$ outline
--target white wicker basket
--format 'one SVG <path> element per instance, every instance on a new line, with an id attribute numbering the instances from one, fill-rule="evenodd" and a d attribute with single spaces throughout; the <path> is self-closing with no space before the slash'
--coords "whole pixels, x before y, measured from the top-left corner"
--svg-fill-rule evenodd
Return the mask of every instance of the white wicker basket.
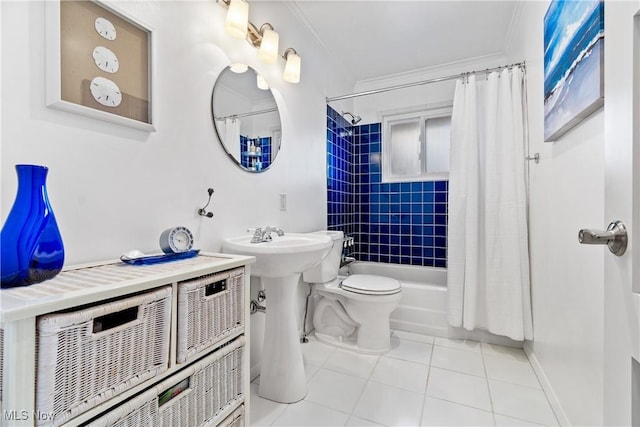
<path id="1" fill-rule="evenodd" d="M 241 417 L 242 423 L 228 424 L 230 427 L 243 425 L 244 416 L 239 417 L 237 412 L 243 401 L 243 391 L 242 372 L 244 352 L 244 337 L 240 337 L 232 342 L 222 347 L 212 354 L 194 363 L 188 367 L 94 420 L 88 425 L 92 427 L 106 426 L 129 427 L 147 426 L 152 427 L 191 427 L 217 425 L 228 420 L 230 415 L 235 415 L 229 422 Z M 174 397 L 165 399 L 165 395 Z"/>
<path id="2" fill-rule="evenodd" d="M 165 287 L 151 292 L 73 312 L 52 314 L 39 317 L 37 323 L 36 411 L 47 414 L 48 420 L 39 420 L 39 425 L 46 424 L 57 426 L 167 369 L 168 365 L 171 303 L 171 287 Z"/>
<path id="3" fill-rule="evenodd" d="M 218 425 L 218 427 L 244 427 L 245 423 L 244 410 L 244 405 L 242 405 L 239 407 Z M 212 423 L 208 425 L 213 425 Z"/>
<path id="4" fill-rule="evenodd" d="M 241 334 L 244 328 L 243 296 L 244 280 L 244 267 L 228 271 L 178 283 L 178 300 L 177 363 L 183 363 L 193 359 L 204 350 L 216 345 L 224 339 L 232 336 Z"/>

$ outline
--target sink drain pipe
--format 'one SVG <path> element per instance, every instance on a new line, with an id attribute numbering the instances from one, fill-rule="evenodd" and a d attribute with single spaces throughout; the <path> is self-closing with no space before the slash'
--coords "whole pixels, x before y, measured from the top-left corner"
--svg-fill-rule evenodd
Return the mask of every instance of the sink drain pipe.
<path id="1" fill-rule="evenodd" d="M 258 290 L 258 298 L 250 301 L 250 314 L 254 314 L 257 312 L 266 313 L 266 306 L 259 304 L 266 300 L 266 294 L 264 290 L 260 290 L 259 292 Z"/>

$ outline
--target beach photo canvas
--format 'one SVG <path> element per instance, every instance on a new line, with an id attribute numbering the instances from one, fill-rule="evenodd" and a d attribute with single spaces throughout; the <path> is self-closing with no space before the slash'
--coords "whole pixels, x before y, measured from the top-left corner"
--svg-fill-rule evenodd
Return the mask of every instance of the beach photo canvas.
<path id="1" fill-rule="evenodd" d="M 604 104 L 604 2 L 599 0 L 566 1 L 562 0 L 552 0 L 544 17 L 544 138 L 547 143 L 556 140 Z"/>

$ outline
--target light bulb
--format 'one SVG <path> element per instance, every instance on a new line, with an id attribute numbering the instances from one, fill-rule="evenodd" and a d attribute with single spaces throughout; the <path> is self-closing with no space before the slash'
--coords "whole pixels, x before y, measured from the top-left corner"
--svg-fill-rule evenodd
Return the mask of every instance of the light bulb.
<path id="1" fill-rule="evenodd" d="M 268 90 L 269 88 L 268 84 L 267 83 L 263 77 L 259 74 L 257 74 L 257 87 L 262 90 Z"/>
<path id="2" fill-rule="evenodd" d="M 225 31 L 233 37 L 242 39 L 247 37 L 247 33 L 249 6 L 245 0 L 230 0 L 225 22 Z"/>
<path id="3" fill-rule="evenodd" d="M 272 29 L 266 28 L 262 31 L 262 38 L 259 49 L 258 56 L 263 62 L 270 64 L 276 64 L 278 56 L 279 40 L 279 34 L 271 28 Z"/>
<path id="4" fill-rule="evenodd" d="M 301 58 L 297 54 L 295 50 L 289 48 L 285 53 L 286 63 L 283 75 L 283 79 L 288 82 L 293 83 L 299 83 L 300 79 L 301 62 Z"/>
<path id="5" fill-rule="evenodd" d="M 241 63 L 233 63 L 230 65 L 230 69 L 232 72 L 240 74 L 246 72 L 248 69 L 248 65 Z"/>

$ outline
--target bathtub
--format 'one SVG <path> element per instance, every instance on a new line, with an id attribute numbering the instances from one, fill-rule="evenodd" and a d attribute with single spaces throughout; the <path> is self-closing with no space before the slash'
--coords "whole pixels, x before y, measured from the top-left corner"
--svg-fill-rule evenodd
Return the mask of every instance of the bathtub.
<path id="1" fill-rule="evenodd" d="M 394 278 L 400 282 L 402 287 L 402 298 L 397 308 L 392 313 L 390 317 L 390 325 L 392 329 L 442 337 L 449 337 L 451 332 L 447 322 L 447 270 L 442 268 L 403 265 L 369 262 L 355 262 L 341 270 L 341 274 L 370 274 Z"/>
<path id="2" fill-rule="evenodd" d="M 478 329 L 470 331 L 448 325 L 447 316 L 448 307 L 447 290 L 447 269 L 441 268 L 414 266 L 368 262 L 355 262 L 341 270 L 341 274 L 370 274 L 391 277 L 401 282 L 402 290 L 402 298 L 398 306 L 390 316 L 390 323 L 391 329 L 411 332 L 452 339 L 465 339 L 513 347 L 522 348 L 522 342 L 514 341 L 506 337 L 494 335 L 485 330 Z"/>

